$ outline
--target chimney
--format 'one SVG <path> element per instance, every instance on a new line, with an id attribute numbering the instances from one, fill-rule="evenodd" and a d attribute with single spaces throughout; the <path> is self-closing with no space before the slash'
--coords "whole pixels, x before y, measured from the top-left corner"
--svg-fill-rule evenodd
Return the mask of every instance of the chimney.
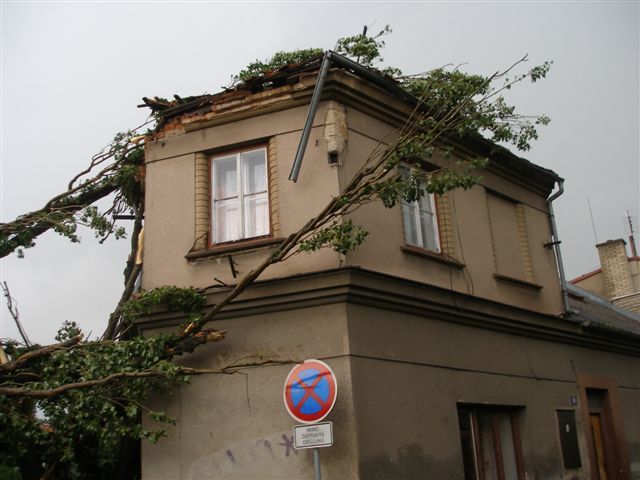
<path id="1" fill-rule="evenodd" d="M 606 296 L 610 301 L 618 297 L 633 294 L 633 286 L 626 249 L 626 242 L 622 239 L 616 239 L 607 241 L 596 246 L 599 255 L 602 272 L 604 277 Z"/>

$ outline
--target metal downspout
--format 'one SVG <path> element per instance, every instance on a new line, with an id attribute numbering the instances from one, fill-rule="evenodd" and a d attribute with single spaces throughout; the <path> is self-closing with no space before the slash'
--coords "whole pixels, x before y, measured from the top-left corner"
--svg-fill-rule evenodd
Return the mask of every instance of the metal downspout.
<path id="1" fill-rule="evenodd" d="M 352 71 L 360 75 L 373 84 L 390 92 L 406 101 L 414 103 L 418 103 L 418 99 L 402 88 L 393 81 L 386 78 L 341 55 L 331 51 L 327 51 L 324 56 L 321 64 L 319 76 L 312 96 L 311 103 L 307 118 L 304 126 L 302 135 L 290 173 L 289 180 L 296 182 L 298 177 L 313 122 L 329 67 L 331 63 Z"/>
<path id="2" fill-rule="evenodd" d="M 557 192 L 547 199 L 551 229 L 552 231 L 552 245 L 553 245 L 560 278 L 562 293 L 564 308 L 564 316 L 570 316 L 570 311 L 566 281 L 560 246 L 560 241 L 558 238 L 557 230 L 552 202 L 564 193 L 563 180 L 559 178 L 558 183 L 559 190 Z"/>
<path id="3" fill-rule="evenodd" d="M 313 123 L 328 70 L 331 60 L 332 53 L 328 50 L 324 55 L 321 65 L 318 79 L 314 89 L 308 114 L 303 130 L 302 135 L 288 179 L 294 182 L 297 181 L 298 176 L 310 133 Z"/>

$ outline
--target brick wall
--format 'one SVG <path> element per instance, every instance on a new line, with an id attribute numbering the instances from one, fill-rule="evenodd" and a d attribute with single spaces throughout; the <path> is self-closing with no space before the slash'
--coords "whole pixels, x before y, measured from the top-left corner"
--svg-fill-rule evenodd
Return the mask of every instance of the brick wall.
<path id="1" fill-rule="evenodd" d="M 626 242 L 620 238 L 616 240 L 612 240 L 596 245 L 599 254 L 602 271 L 604 279 L 606 296 L 610 300 L 619 297 L 632 294 L 633 290 L 631 275 L 626 249 Z"/>
<path id="2" fill-rule="evenodd" d="M 631 312 L 638 314 L 640 314 L 640 291 L 631 295 L 615 299 L 613 301 L 614 304 Z"/>

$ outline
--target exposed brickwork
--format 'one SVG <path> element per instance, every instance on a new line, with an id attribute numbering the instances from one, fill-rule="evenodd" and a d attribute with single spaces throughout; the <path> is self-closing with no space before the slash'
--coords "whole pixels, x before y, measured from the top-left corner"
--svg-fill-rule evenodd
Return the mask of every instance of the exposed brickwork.
<path id="1" fill-rule="evenodd" d="M 602 271 L 604 278 L 606 295 L 608 299 L 611 299 L 633 293 L 632 281 L 627 256 L 625 245 L 625 241 L 621 239 L 617 239 L 596 245 L 599 254 Z"/>
<path id="2" fill-rule="evenodd" d="M 272 137 L 269 141 L 267 152 L 268 159 L 267 160 L 269 180 L 269 195 L 271 215 L 271 220 L 272 236 L 276 237 L 280 236 L 279 209 L 278 169 L 277 153 L 276 144 L 276 138 Z"/>
<path id="3" fill-rule="evenodd" d="M 455 259 L 456 255 L 453 220 L 449 195 L 450 194 L 446 193 L 442 195 L 435 195 L 435 200 L 439 231 L 440 235 L 441 248 L 442 252 Z"/>
<path id="4" fill-rule="evenodd" d="M 195 233 L 194 250 L 202 250 L 207 248 L 210 222 L 210 199 L 209 190 L 210 186 L 209 169 L 209 160 L 204 153 L 197 153 L 195 156 Z"/>
<path id="5" fill-rule="evenodd" d="M 526 222 L 524 208 L 523 204 L 517 203 L 515 207 L 518 235 L 518 239 L 523 266 L 525 279 L 530 281 L 534 281 L 533 271 L 533 267 L 529 243 L 529 239 Z"/>
<path id="6" fill-rule="evenodd" d="M 640 314 L 640 292 L 638 292 L 632 295 L 612 300 L 614 304 L 631 312 L 638 314 Z"/>
<path id="7" fill-rule="evenodd" d="M 494 268 L 494 272 L 498 272 L 498 266 L 496 250 L 494 235 L 494 229 L 492 225 L 491 216 L 490 195 L 487 191 L 485 195 L 486 206 L 487 220 L 489 228 L 493 258 Z"/>

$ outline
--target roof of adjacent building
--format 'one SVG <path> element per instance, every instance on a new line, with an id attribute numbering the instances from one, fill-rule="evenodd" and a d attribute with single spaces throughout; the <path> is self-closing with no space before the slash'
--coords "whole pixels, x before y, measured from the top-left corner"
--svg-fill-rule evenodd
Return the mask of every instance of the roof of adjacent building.
<path id="1" fill-rule="evenodd" d="M 579 322 L 584 328 L 594 328 L 613 333 L 631 334 L 640 336 L 640 316 L 617 306 L 605 299 L 593 293 L 587 291 L 569 283 L 567 287 L 569 295 L 569 304 L 572 312 L 570 318 L 573 322 Z"/>
<path id="2" fill-rule="evenodd" d="M 593 276 L 602 272 L 602 268 L 598 268 L 591 271 L 574 278 L 568 281 L 572 284 L 575 284 L 587 279 Z M 631 256 L 633 257 L 628 257 L 628 262 L 640 262 L 640 256 L 634 256 L 636 257 Z"/>

